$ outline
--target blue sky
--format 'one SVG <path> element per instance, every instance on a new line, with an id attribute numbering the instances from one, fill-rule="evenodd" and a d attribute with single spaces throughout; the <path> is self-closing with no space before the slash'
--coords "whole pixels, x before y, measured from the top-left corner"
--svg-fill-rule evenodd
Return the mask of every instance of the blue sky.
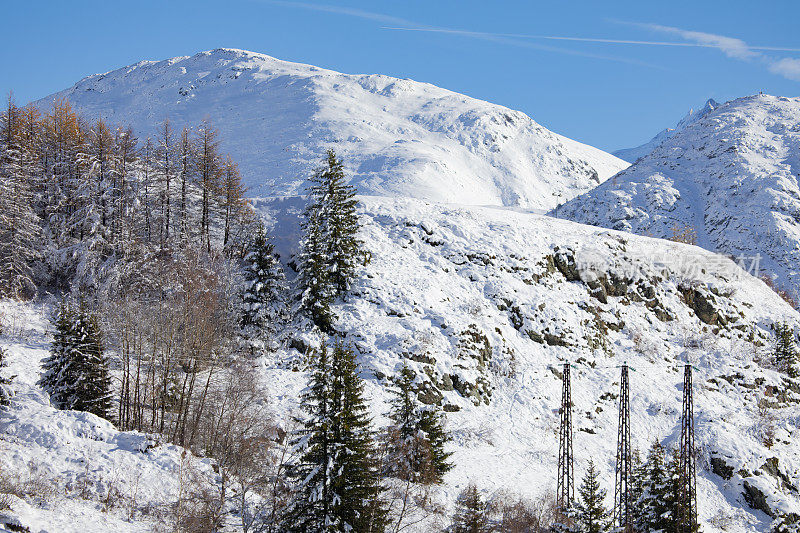
<path id="1" fill-rule="evenodd" d="M 6 2 L 3 8 L 4 28 L 0 35 L 0 92 L 13 91 L 21 104 L 67 87 L 86 75 L 110 70 L 144 59 L 161 59 L 221 47 L 241 48 L 350 73 L 379 73 L 428 82 L 523 111 L 548 128 L 572 138 L 609 150 L 638 145 L 711 97 L 721 101 L 760 91 L 796 97 L 800 86 L 800 1 L 707 1 L 634 2 L 568 1 L 461 1 L 441 0 L 292 2 L 261 0 L 195 1 L 26 1 Z"/>

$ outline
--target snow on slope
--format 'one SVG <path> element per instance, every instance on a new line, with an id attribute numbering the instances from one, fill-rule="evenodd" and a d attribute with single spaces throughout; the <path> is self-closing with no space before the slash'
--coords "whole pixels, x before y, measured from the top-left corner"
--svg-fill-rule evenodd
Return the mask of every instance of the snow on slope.
<path id="1" fill-rule="evenodd" d="M 731 101 L 717 108 L 666 140 L 650 154 L 599 187 L 558 208 L 557 216 L 585 223 L 660 237 L 671 237 L 674 227 L 692 226 L 697 233 L 698 244 L 708 249 L 736 256 L 762 256 L 761 267 L 776 276 L 776 282 L 796 296 L 800 295 L 800 273 L 797 268 L 800 257 L 800 112 L 800 98 L 755 95 Z"/>
<path id="2" fill-rule="evenodd" d="M 200 475 L 214 477 L 207 461 L 181 458 L 182 448 L 157 442 L 146 435 L 135 432 L 120 432 L 109 422 L 89 413 L 73 411 L 60 411 L 50 406 L 49 397 L 35 384 L 41 373 L 41 361 L 48 353 L 50 340 L 48 316 L 51 308 L 43 304 L 29 305 L 5 301 L 0 303 L 0 314 L 4 335 L 0 336 L 0 348 L 7 350 L 9 366 L 3 373 L 16 376 L 14 386 L 16 394 L 10 410 L 0 413 L 0 473 L 13 479 L 22 487 L 27 486 L 40 496 L 30 500 L 14 499 L 11 512 L 0 511 L 0 531 L 5 520 L 10 519 L 27 527 L 34 533 L 63 533 L 152 532 L 159 512 L 176 499 L 181 468 L 186 469 L 189 461 Z"/>
<path id="3" fill-rule="evenodd" d="M 613 487 L 619 363 L 631 364 L 633 439 L 642 450 L 656 437 L 671 446 L 678 440 L 683 362 L 689 360 L 696 366 L 695 381 L 700 517 L 705 532 L 741 532 L 766 531 L 772 518 L 747 504 L 763 495 L 768 512 L 800 512 L 800 452 L 791 442 L 800 435 L 800 387 L 760 363 L 772 346 L 771 324 L 782 319 L 800 327 L 800 316 L 759 280 L 744 275 L 730 260 L 695 247 L 601 229 L 501 208 L 448 206 L 407 199 L 363 197 L 360 210 L 365 246 L 370 253 L 348 300 L 337 304 L 338 327 L 358 351 L 376 423 L 386 423 L 387 380 L 406 363 L 416 372 L 419 398 L 439 402 L 446 408 L 456 466 L 438 497 L 451 506 L 459 490 L 472 480 L 490 498 L 503 489 L 533 497 L 554 489 L 560 392 L 559 365 L 572 360 L 575 427 L 576 476 L 581 476 L 590 457 L 599 463 L 605 487 Z M 20 374 L 19 392 L 11 413 L 0 420 L 0 445 L 11 451 L 0 457 L 20 467 L 30 458 L 67 480 L 86 475 L 97 493 L 114 471 L 140 472 L 143 502 L 170 498 L 178 450 L 162 444 L 143 453 L 135 451 L 146 440 L 139 434 L 115 432 L 109 425 L 91 416 L 53 410 L 33 383 L 47 343 L 41 308 L 5 305 L 7 321 L 13 317 L 32 333 L 19 336 L 9 327 L 0 344 L 10 350 L 11 372 Z M 89 523 L 82 531 L 143 531 L 140 522 L 123 523 L 118 510 L 104 515 L 95 504 L 73 495 L 55 508 L 40 509 L 35 502 L 15 502 L 15 512 L 48 531 L 58 531 L 59 516 Z M 300 354 L 289 348 L 263 363 L 273 407 L 285 421 L 296 409 L 305 374 L 292 368 Z M 271 224 L 284 258 L 288 257 L 300 205 L 296 198 L 259 200 L 257 206 Z M 759 402 L 774 406 L 776 444 L 768 450 L 760 439 Z M 87 470 L 82 458 L 95 455 L 97 467 Z M 136 483 L 128 475 L 123 490 L 132 491 Z M 416 531 L 433 531 L 424 522 Z M 776 392 L 790 387 L 784 399 Z"/>
<path id="4" fill-rule="evenodd" d="M 344 158 L 351 181 L 365 194 L 412 197 L 451 203 L 509 205 L 546 210 L 594 187 L 628 164 L 599 150 L 552 133 L 522 113 L 423 83 L 379 75 L 349 75 L 239 50 L 219 49 L 189 57 L 180 57 L 158 62 L 141 62 L 106 74 L 89 76 L 70 88 L 38 102 L 44 108 L 55 98 L 66 98 L 78 109 L 93 117 L 100 115 L 109 122 L 131 124 L 140 135 L 151 134 L 167 116 L 177 125 L 195 125 L 208 115 L 222 134 L 223 146 L 239 164 L 253 196 L 292 195 L 302 190 L 305 177 L 318 165 L 326 149 L 333 148 Z"/>
<path id="5" fill-rule="evenodd" d="M 435 205 L 408 199 L 362 198 L 363 237 L 371 258 L 348 301 L 338 306 L 339 326 L 360 351 L 371 396 L 386 399 L 386 379 L 406 363 L 417 373 L 420 398 L 444 404 L 453 436 L 456 468 L 447 478 L 446 491 L 450 500 L 471 480 L 490 496 L 503 488 L 532 497 L 554 488 L 560 384 L 557 366 L 567 360 L 574 362 L 576 473 L 581 476 L 589 457 L 599 462 L 605 486 L 613 487 L 619 364 L 627 360 L 636 370 L 632 375 L 633 434 L 636 445 L 643 450 L 657 437 L 674 446 L 678 440 L 683 362 L 689 359 L 695 366 L 697 434 L 699 449 L 700 516 L 706 532 L 720 531 L 709 520 L 729 516 L 729 531 L 765 531 L 771 520 L 764 512 L 750 510 L 743 495 L 745 485 L 762 489 L 772 509 L 800 511 L 799 494 L 762 467 L 773 456 L 791 486 L 800 487 L 800 455 L 790 441 L 800 435 L 800 395 L 794 394 L 776 410 L 779 443 L 769 451 L 760 443 L 757 402 L 784 379 L 754 362 L 772 349 L 771 323 L 785 319 L 797 325 L 800 316 L 760 281 L 745 274 L 729 260 L 696 247 L 630 235 L 502 209 Z M 261 201 L 257 207 L 274 222 L 274 232 L 281 236 L 294 232 L 290 213 L 298 211 L 291 202 Z M 734 472 L 728 481 L 709 471 L 711 459 L 731 467 Z M 275 394 L 288 411 L 296 402 L 290 389 Z M 271 370 L 269 382 L 279 384 L 288 373 L 279 366 Z"/>
<path id="6" fill-rule="evenodd" d="M 691 124 L 704 117 L 720 105 L 712 99 L 706 101 L 705 105 L 696 112 L 692 108 L 677 124 L 674 128 L 666 128 L 660 132 L 645 144 L 632 148 L 618 150 L 613 153 L 618 158 L 632 163 L 652 152 L 657 147 L 663 142 L 671 137 Z"/>

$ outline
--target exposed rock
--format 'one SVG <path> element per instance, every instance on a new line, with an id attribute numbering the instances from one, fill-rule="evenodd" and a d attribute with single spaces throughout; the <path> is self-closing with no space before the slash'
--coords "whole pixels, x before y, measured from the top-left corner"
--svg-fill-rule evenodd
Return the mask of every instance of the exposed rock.
<path id="1" fill-rule="evenodd" d="M 554 254 L 553 261 L 554 265 L 564 276 L 567 281 L 581 281 L 581 279 L 574 256 L 570 253 L 564 252 Z"/>
<path id="2" fill-rule="evenodd" d="M 767 497 L 764 492 L 746 479 L 743 482 L 744 493 L 743 494 L 746 501 L 751 508 L 762 511 L 771 517 L 775 518 L 775 513 L 769 506 L 767 502 Z"/>
<path id="3" fill-rule="evenodd" d="M 698 318 L 703 322 L 710 325 L 725 325 L 726 322 L 714 306 L 714 297 L 710 294 L 705 294 L 698 289 L 693 287 L 680 287 L 685 302 L 695 313 Z"/>
<path id="4" fill-rule="evenodd" d="M 726 463 L 725 458 L 718 456 L 712 456 L 710 460 L 711 468 L 712 472 L 717 475 L 726 480 L 730 480 L 734 473 L 734 468 Z"/>

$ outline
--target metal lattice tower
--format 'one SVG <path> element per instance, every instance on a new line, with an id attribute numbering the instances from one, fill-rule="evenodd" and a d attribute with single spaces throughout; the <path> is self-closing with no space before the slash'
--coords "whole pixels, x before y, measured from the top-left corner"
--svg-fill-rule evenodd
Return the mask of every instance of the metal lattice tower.
<path id="1" fill-rule="evenodd" d="M 616 464 L 614 510 L 613 514 L 614 522 L 620 532 L 630 533 L 632 529 L 631 518 L 631 500 L 629 486 L 631 479 L 631 449 L 630 426 L 629 373 L 629 366 L 625 363 L 621 368 L 621 378 L 619 402 L 619 419 Z"/>
<path id="2" fill-rule="evenodd" d="M 681 421 L 682 425 L 680 445 L 680 469 L 681 477 L 680 484 L 681 490 L 680 497 L 681 505 L 680 510 L 679 533 L 691 533 L 697 530 L 697 507 L 695 450 L 693 404 L 692 383 L 692 366 L 688 363 L 685 367 L 683 390 L 683 404 Z"/>
<path id="3" fill-rule="evenodd" d="M 564 362 L 562 379 L 563 385 L 560 418 L 559 448 L 558 467 L 557 494 L 556 500 L 558 510 L 568 509 L 574 500 L 574 482 L 573 453 L 571 401 L 570 364 Z"/>

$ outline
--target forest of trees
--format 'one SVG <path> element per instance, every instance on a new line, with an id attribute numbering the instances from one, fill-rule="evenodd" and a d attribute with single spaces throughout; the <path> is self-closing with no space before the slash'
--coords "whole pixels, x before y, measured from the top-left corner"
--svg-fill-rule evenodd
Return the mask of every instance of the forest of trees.
<path id="1" fill-rule="evenodd" d="M 388 427 L 378 428 L 371 419 L 354 347 L 336 326 L 335 302 L 348 299 L 353 282 L 370 257 L 359 237 L 356 190 L 347 184 L 343 162 L 330 150 L 310 183 L 297 255 L 282 262 L 263 223 L 247 201 L 236 164 L 220 150 L 221 140 L 210 120 L 176 131 L 168 119 L 153 126 L 158 135 L 139 140 L 131 129 L 81 117 L 66 101 L 57 101 L 45 112 L 31 106 L 17 107 L 10 97 L 0 118 L 0 298 L 50 298 L 58 302 L 52 317 L 53 342 L 39 382 L 56 408 L 86 411 L 108 419 L 121 429 L 142 431 L 216 461 L 221 481 L 175 506 L 174 531 L 215 531 L 232 509 L 246 532 L 398 532 L 444 512 L 431 493 L 453 467 L 444 415 L 437 405 L 422 405 L 416 396 L 416 373 L 405 366 L 392 377 Z M 563 531 L 601 533 L 613 530 L 596 468 L 590 463 L 575 503 L 561 522 L 550 498 L 532 502 L 504 494 L 485 502 L 475 485 L 468 486 L 459 496 L 455 513 L 439 525 L 454 533 Z M 656 442 L 634 470 L 635 531 L 678 532 L 677 458 Z M 297 333 L 314 332 L 321 342 L 303 354 L 309 383 L 300 399 L 303 414 L 286 426 L 272 419 L 265 401 L 268 392 L 258 374 L 258 357 L 279 350 Z M 775 364 L 790 376 L 796 376 L 797 355 L 789 325 L 778 325 Z M 11 378 L 0 378 L 0 408 L 9 403 Z M 6 362 L 0 350 L 0 369 Z"/>
<path id="2" fill-rule="evenodd" d="M 13 299 L 50 298 L 58 302 L 52 317 L 53 342 L 39 382 L 57 408 L 87 411 L 110 420 L 122 430 L 141 430 L 216 461 L 222 481 L 175 505 L 174 531 L 214 531 L 230 509 L 239 514 L 244 531 L 399 531 L 433 511 L 428 490 L 451 468 L 443 415 L 437 407 L 421 407 L 412 388 L 413 374 L 405 368 L 395 379 L 397 401 L 393 403 L 390 428 L 376 428 L 367 414 L 367 400 L 353 348 L 335 332 L 334 301 L 345 298 L 366 255 L 358 235 L 355 190 L 346 184 L 342 161 L 331 151 L 311 181 L 299 252 L 290 263 L 295 272 L 288 277 L 263 224 L 246 200 L 236 164 L 220 150 L 220 137 L 210 121 L 176 132 L 168 119 L 153 126 L 158 135 L 139 140 L 131 129 L 81 117 L 66 101 L 57 101 L 45 112 L 31 106 L 19 107 L 9 98 L 0 120 L 0 296 Z M 281 347 L 294 331 L 339 338 L 329 346 L 325 341 L 305 355 L 310 384 L 301 399 L 303 414 L 287 428 L 273 420 L 265 403 L 267 392 L 257 373 L 258 357 Z M 0 404 L 7 404 L 11 389 L 7 378 L 0 382 Z"/>

